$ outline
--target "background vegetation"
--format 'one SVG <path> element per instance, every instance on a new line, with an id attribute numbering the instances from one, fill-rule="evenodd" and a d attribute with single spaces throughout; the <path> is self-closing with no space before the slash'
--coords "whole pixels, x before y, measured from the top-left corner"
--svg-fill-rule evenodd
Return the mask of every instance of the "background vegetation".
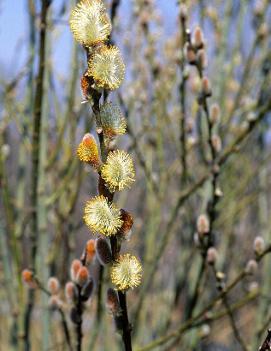
<path id="1" fill-rule="evenodd" d="M 112 39 L 121 47 L 127 68 L 125 81 L 120 90 L 110 97 L 123 109 L 128 125 L 128 134 L 118 140 L 118 146 L 129 150 L 135 162 L 137 180 L 130 191 L 119 194 L 118 203 L 134 215 L 133 233 L 129 244 L 141 259 L 144 270 L 142 286 L 129 293 L 128 300 L 130 318 L 133 325 L 133 342 L 135 350 L 200 350 L 210 343 L 223 345 L 231 350 L 257 350 L 264 340 L 266 331 L 271 324 L 270 295 L 271 278 L 270 269 L 270 153 L 271 69 L 270 2 L 246 0 L 177 1 L 121 0 L 107 3 L 114 25 Z M 97 192 L 95 174 L 81 164 L 76 157 L 76 147 L 84 134 L 95 129 L 90 106 L 81 103 L 80 78 L 86 67 L 84 50 L 70 38 L 67 19 L 74 1 L 52 1 L 48 9 L 46 26 L 42 17 L 46 1 L 24 1 L 28 21 L 20 28 L 26 53 L 20 59 L 20 37 L 15 58 L 19 63 L 13 71 L 4 60 L 5 52 L 1 52 L 0 183 L 1 198 L 0 207 L 0 350 L 25 350 L 26 303 L 35 302 L 31 323 L 31 350 L 66 350 L 59 315 L 48 308 L 48 297 L 39 290 L 32 301 L 21 279 L 21 270 L 30 265 L 35 250 L 37 276 L 45 283 L 50 276 L 57 276 L 63 286 L 68 279 L 71 260 L 80 256 L 91 234 L 81 219 L 84 203 Z M 121 350 L 112 320 L 103 304 L 102 318 L 97 330 L 97 295 L 95 291 L 84 318 L 84 350 Z M 204 33 L 205 56 L 196 59 L 208 59 L 207 69 L 192 64 L 184 43 L 198 24 Z M 209 217 L 210 235 L 204 243 L 199 240 L 197 222 L 201 213 Z M 202 95 L 202 75 L 209 77 L 212 93 L 211 98 Z M 215 266 L 207 263 L 207 250 L 211 245 L 218 251 Z M 215 102 L 220 110 L 220 121 L 210 126 L 210 117 Z M 99 263 L 94 263 L 90 271 L 98 281 Z M 37 118 L 40 126 L 39 148 L 35 135 Z M 180 17 L 181 5 L 187 3 L 187 20 L 184 8 Z M 103 285 L 110 286 L 105 273 Z M 0 5 L 5 9 L 5 0 Z M 17 26 L 11 22 L 6 26 Z"/>

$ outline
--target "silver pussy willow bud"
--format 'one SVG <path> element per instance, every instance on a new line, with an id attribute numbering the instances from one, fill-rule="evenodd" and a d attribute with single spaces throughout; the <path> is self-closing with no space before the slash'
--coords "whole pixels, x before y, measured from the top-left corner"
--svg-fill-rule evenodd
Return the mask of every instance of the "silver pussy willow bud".
<path id="1" fill-rule="evenodd" d="M 219 122 L 220 120 L 220 113 L 221 115 L 220 106 L 219 108 L 218 104 L 212 104 L 210 108 L 210 120 L 212 124 L 215 124 Z"/>
<path id="2" fill-rule="evenodd" d="M 185 57 L 188 63 L 192 65 L 195 65 L 197 61 L 197 57 L 195 51 L 193 47 L 190 43 L 187 43 L 185 46 Z"/>
<path id="3" fill-rule="evenodd" d="M 202 80 L 202 93 L 204 97 L 210 97 L 212 95 L 212 91 L 210 82 L 208 78 L 207 77 L 203 77 Z"/>
<path id="4" fill-rule="evenodd" d="M 212 145 L 214 150 L 215 150 L 216 153 L 219 153 L 220 152 L 222 148 L 222 144 L 221 139 L 218 135 L 214 134 L 213 136 L 212 134 L 211 141 Z"/>
<path id="5" fill-rule="evenodd" d="M 202 30 L 198 25 L 194 30 L 192 38 L 192 41 L 193 45 L 196 49 L 200 49 L 204 47 L 204 38 Z"/>
<path id="6" fill-rule="evenodd" d="M 257 236 L 254 240 L 253 246 L 255 254 L 257 255 L 261 255 L 264 251 L 265 247 L 265 243 L 264 239 L 260 236 Z"/>
<path id="7" fill-rule="evenodd" d="M 216 263 L 218 256 L 217 250 L 213 247 L 210 247 L 207 252 L 207 260 L 208 264 L 213 265 Z"/>
<path id="8" fill-rule="evenodd" d="M 198 217 L 197 222 L 197 230 L 199 234 L 200 237 L 205 234 L 208 234 L 210 230 L 210 225 L 209 220 L 206 214 L 202 214 Z"/>
<path id="9" fill-rule="evenodd" d="M 246 265 L 245 271 L 247 274 L 251 274 L 252 275 L 256 273 L 258 267 L 258 263 L 254 260 L 252 259 L 248 261 Z"/>
<path id="10" fill-rule="evenodd" d="M 197 54 L 197 59 L 199 66 L 200 64 L 201 69 L 203 69 L 207 68 L 208 64 L 207 56 L 205 51 L 204 49 L 200 49 Z"/>
<path id="11" fill-rule="evenodd" d="M 58 279 L 54 277 L 50 277 L 48 281 L 47 285 L 49 292 L 53 295 L 57 295 L 59 293 L 60 289 L 60 284 Z"/>
<path id="12" fill-rule="evenodd" d="M 76 286 L 73 282 L 69 281 L 71 282 L 67 282 L 65 286 L 65 296 L 68 302 L 69 303 L 73 303 L 77 300 L 78 294 L 78 290 Z"/>

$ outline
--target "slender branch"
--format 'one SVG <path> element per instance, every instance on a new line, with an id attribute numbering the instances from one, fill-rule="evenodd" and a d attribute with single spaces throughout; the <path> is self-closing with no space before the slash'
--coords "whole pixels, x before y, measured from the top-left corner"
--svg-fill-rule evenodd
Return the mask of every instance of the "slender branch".
<path id="1" fill-rule="evenodd" d="M 122 339 L 125 347 L 125 351 L 132 351 L 131 331 L 132 331 L 131 325 L 129 321 L 127 307 L 126 296 L 126 292 L 118 291 L 118 294 L 121 311 L 121 317 L 122 335 Z M 119 254 L 120 247 L 118 246 L 117 235 L 110 238 L 110 242 L 112 251 L 113 260 L 115 261 L 117 258 Z"/>
<path id="2" fill-rule="evenodd" d="M 113 0 L 111 6 L 110 16 L 112 24 L 114 24 L 114 21 L 119 7 L 121 2 L 121 0 Z"/>
<path id="3" fill-rule="evenodd" d="M 62 328 L 63 330 L 67 345 L 70 351 L 72 351 L 72 345 L 69 331 L 67 322 L 65 316 L 65 315 L 62 309 L 58 308 L 58 312 L 60 313 L 61 319 Z"/>
<path id="4" fill-rule="evenodd" d="M 268 333 L 263 343 L 260 347 L 258 351 L 269 351 L 271 348 L 271 328 L 270 330 L 269 328 Z"/>
<path id="5" fill-rule="evenodd" d="M 226 308 L 230 321 L 232 329 L 234 333 L 236 339 L 240 345 L 243 351 L 248 351 L 248 349 L 239 331 L 234 318 L 233 312 L 228 301 L 227 295 L 223 297 L 223 302 Z"/>
<path id="6" fill-rule="evenodd" d="M 158 338 L 147 345 L 143 347 L 137 349 L 136 351 L 148 351 L 162 345 L 175 338 L 179 339 L 186 331 L 191 329 L 195 323 L 214 307 L 220 299 L 221 299 L 225 296 L 240 282 L 248 275 L 245 269 L 240 272 L 232 282 L 227 286 L 215 297 L 213 299 L 208 305 L 203 308 L 200 312 L 183 323 L 180 327 L 164 336 Z M 261 255 L 256 256 L 256 261 L 259 262 L 269 253 L 271 252 L 271 244 L 269 244 Z M 261 349 L 265 351 L 269 349 Z"/>
<path id="7" fill-rule="evenodd" d="M 181 157 L 182 171 L 182 175 L 181 180 L 183 181 L 186 179 L 187 167 L 186 152 L 187 154 L 186 145 L 186 89 L 187 77 L 185 73 L 185 54 L 186 32 L 186 16 L 181 16 L 180 20 L 181 26 L 181 36 L 182 40 L 181 47 L 181 58 L 180 63 L 181 77 L 181 81 L 179 87 L 180 99 L 181 107 L 180 130 Z"/>
<path id="8" fill-rule="evenodd" d="M 78 285 L 77 284 L 78 294 L 78 298 L 75 305 L 77 318 L 76 329 L 76 349 L 77 351 L 81 351 L 82 349 L 82 341 L 83 335 L 82 330 L 82 326 L 83 318 L 82 320 L 83 310 L 83 303 L 81 297 L 81 292 L 82 288 Z"/>
<path id="9" fill-rule="evenodd" d="M 32 217 L 32 223 L 30 240 L 31 242 L 31 267 L 35 272 L 38 237 L 39 235 L 38 230 L 39 230 L 37 213 L 38 199 L 39 160 L 40 146 L 41 117 L 42 115 L 43 98 L 44 94 L 43 88 L 43 84 L 45 73 L 46 47 L 47 16 L 47 14 L 52 0 L 42 0 L 41 17 L 39 40 L 39 55 L 38 74 L 36 82 L 36 91 L 34 101 L 33 129 L 32 138 L 32 161 L 31 184 L 31 195 Z M 30 324 L 32 312 L 34 305 L 35 292 L 31 289 L 28 293 L 28 301 L 25 312 L 24 323 L 25 351 L 30 350 Z"/>
<path id="10" fill-rule="evenodd" d="M 70 351 L 72 351 L 72 346 L 71 339 L 64 311 L 59 307 L 58 306 L 57 310 L 59 313 L 61 318 L 61 322 L 63 331 L 67 345 Z M 37 286 L 37 288 L 50 297 L 51 295 L 49 291 L 50 290 L 47 290 L 36 276 L 34 276 L 34 280 Z"/>
<path id="11" fill-rule="evenodd" d="M 118 291 L 118 295 L 121 309 L 122 313 L 123 323 L 123 331 L 122 336 L 123 342 L 125 346 L 125 351 L 132 351 L 131 334 L 131 330 L 132 330 L 131 326 L 129 322 L 127 308 L 126 296 L 126 292 Z"/>

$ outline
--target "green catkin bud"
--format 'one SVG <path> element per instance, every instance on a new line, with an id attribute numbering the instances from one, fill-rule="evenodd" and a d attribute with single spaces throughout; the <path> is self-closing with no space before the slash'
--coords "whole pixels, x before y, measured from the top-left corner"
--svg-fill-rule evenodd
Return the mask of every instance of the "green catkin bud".
<path id="1" fill-rule="evenodd" d="M 125 134 L 126 130 L 126 122 L 124 117 L 119 107 L 110 102 L 103 104 L 100 108 L 99 119 L 98 121 L 105 135 L 109 138 L 113 138 L 117 136 L 117 135 L 121 135 Z"/>

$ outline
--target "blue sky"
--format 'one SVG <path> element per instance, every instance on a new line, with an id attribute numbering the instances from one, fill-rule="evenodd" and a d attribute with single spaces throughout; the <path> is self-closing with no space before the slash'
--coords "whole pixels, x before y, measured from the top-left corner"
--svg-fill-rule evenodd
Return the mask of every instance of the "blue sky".
<path id="1" fill-rule="evenodd" d="M 27 54 L 28 19 L 27 12 L 27 0 L 0 0 L 0 46 L 1 50 L 0 59 L 0 71 L 3 78 L 11 77 L 17 73 L 21 69 L 22 65 L 26 62 Z M 58 44 L 53 47 L 54 57 L 54 66 L 58 69 L 61 74 L 67 72 L 68 64 L 69 51 L 71 47 L 72 38 L 68 28 L 68 25 L 64 23 L 59 23 L 55 28 L 53 32 L 54 42 Z M 174 31 L 176 20 L 176 0 L 157 0 L 157 3 L 161 10 L 162 16 L 168 20 L 165 21 L 166 31 Z M 63 3 L 63 0 L 54 0 L 53 3 L 54 14 L 56 14 Z M 122 0 L 121 12 L 126 13 L 127 9 L 131 3 L 131 0 Z M 39 4 L 39 0 L 35 2 Z M 67 4 L 71 3 L 67 0 Z M 67 18 L 63 18 L 62 19 L 67 20 Z"/>

